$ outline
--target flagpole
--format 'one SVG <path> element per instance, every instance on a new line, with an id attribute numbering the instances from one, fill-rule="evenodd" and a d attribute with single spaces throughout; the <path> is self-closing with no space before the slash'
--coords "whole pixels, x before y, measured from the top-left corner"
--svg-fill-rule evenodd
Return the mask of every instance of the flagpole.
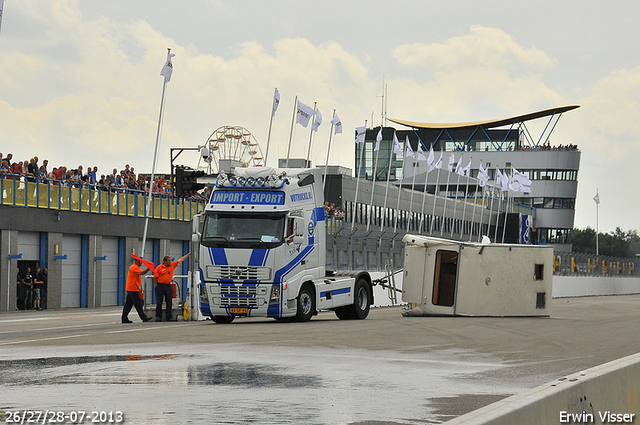
<path id="1" fill-rule="evenodd" d="M 403 157 L 402 170 L 403 168 L 402 176 L 402 180 L 400 181 L 398 197 L 397 202 L 397 206 L 395 212 L 394 229 L 394 233 L 396 232 L 397 228 L 398 217 L 398 213 L 400 206 L 400 199 L 402 192 L 402 183 L 404 179 L 406 173 L 405 164 L 406 158 L 406 154 L 407 150 L 405 145 L 405 149 L 403 151 Z M 408 143 L 408 138 L 407 136 L 406 142 Z"/>
<path id="2" fill-rule="evenodd" d="M 443 216 L 443 221 L 441 224 L 441 236 L 443 236 L 444 224 L 444 220 L 446 212 L 446 208 L 448 197 L 449 187 L 451 174 L 453 170 L 452 166 L 450 171 L 448 166 L 447 170 L 448 170 L 446 189 L 444 200 L 443 211 L 442 218 Z M 455 155 L 452 151 L 452 156 L 455 163 Z M 450 164 L 453 165 L 452 161 Z"/>
<path id="3" fill-rule="evenodd" d="M 330 150 L 332 138 L 334 128 L 333 119 L 335 116 L 335 110 L 334 108 L 331 122 L 331 126 L 328 145 L 327 151 L 327 155 L 326 157 L 324 174 L 323 187 L 323 195 L 326 200 L 326 195 L 325 191 L 327 178 L 328 162 L 329 160 Z"/>
<path id="4" fill-rule="evenodd" d="M 599 216 L 598 218 L 599 212 L 599 192 L 597 188 L 597 192 L 598 202 L 596 202 L 596 254 L 598 257 L 599 253 L 599 239 L 598 235 L 599 231 Z"/>
<path id="5" fill-rule="evenodd" d="M 296 114 L 297 104 L 297 95 L 295 96 L 293 112 L 292 121 L 288 146 L 287 152 L 286 163 L 286 168 L 289 168 L 289 164 L 290 152 L 292 140 L 292 135 L 294 127 Z"/>
<path id="6" fill-rule="evenodd" d="M 315 114 L 317 110 L 317 102 L 314 102 L 314 119 L 313 117 L 314 122 L 311 123 L 310 135 L 309 140 L 308 149 L 305 166 L 308 166 L 309 159 L 310 157 L 310 153 L 312 141 L 312 137 L 314 132 L 313 128 L 315 121 Z"/>
<path id="7" fill-rule="evenodd" d="M 272 104 L 272 111 L 270 119 L 268 134 L 268 138 L 267 139 L 265 156 L 264 161 L 264 165 L 267 166 L 267 162 L 269 150 L 271 133 L 272 127 L 272 123 L 275 113 L 275 111 Z M 274 103 L 278 92 L 277 88 L 278 87 L 274 88 Z"/>
<path id="8" fill-rule="evenodd" d="M 499 222 L 500 208 L 502 201 L 503 192 L 502 187 L 502 181 L 499 182 L 500 189 L 499 196 L 500 196 L 498 204 L 496 211 L 497 213 L 496 224 L 494 234 L 494 242 L 497 243 L 497 235 Z M 498 167 L 496 167 L 497 172 L 496 176 L 498 176 L 501 174 Z"/>
<path id="9" fill-rule="evenodd" d="M 382 232 L 383 231 L 384 221 L 386 214 L 386 205 L 388 194 L 390 175 L 390 171 L 393 154 L 393 146 L 392 148 L 389 152 L 389 159 L 388 164 L 387 179 L 383 207 L 383 211 L 380 231 Z M 395 139 L 395 131 L 394 133 L 394 141 Z"/>
<path id="10" fill-rule="evenodd" d="M 355 219 L 357 208 L 357 200 L 359 189 L 360 178 L 359 177 L 362 164 L 363 156 L 365 141 L 362 142 L 362 143 L 358 168 L 356 171 L 356 189 L 354 199 L 354 206 L 352 210 L 352 224 L 351 229 L 353 230 L 355 226 Z M 365 134 L 366 135 L 366 128 L 367 120 L 365 120 Z M 356 135 L 356 145 L 357 143 L 357 133 Z"/>
<path id="11" fill-rule="evenodd" d="M 151 199 L 152 197 L 152 190 L 155 173 L 158 151 L 162 121 L 166 87 L 167 81 L 167 77 L 163 77 L 163 84 L 160 107 L 157 130 L 155 144 L 152 166 L 152 168 L 148 192 L 144 227 L 143 234 L 142 245 L 140 251 L 140 257 L 144 259 L 144 254 L 149 220 Z M 168 48 L 168 57 L 170 60 L 170 48 Z"/>
<path id="12" fill-rule="evenodd" d="M 439 183 L 441 167 L 438 170 L 436 181 L 436 186 L 434 192 L 434 200 L 432 212 L 432 216 L 429 227 L 429 233 L 432 234 L 435 215 L 436 204 L 437 200 L 437 193 L 439 189 Z"/>
<path id="13" fill-rule="evenodd" d="M 463 155 L 461 155 L 460 159 L 456 168 L 456 173 L 458 175 L 456 189 L 455 198 L 454 209 L 452 218 L 451 231 L 451 238 L 453 238 L 453 236 L 455 225 L 455 218 L 458 202 L 458 197 L 460 178 L 460 174 L 457 173 L 457 171 L 463 159 Z"/>
<path id="14" fill-rule="evenodd" d="M 464 203 L 463 208 L 462 223 L 462 227 L 460 233 L 460 239 L 462 240 L 464 228 L 464 223 L 466 215 L 466 209 L 468 204 L 467 200 L 468 194 L 468 190 L 470 178 L 469 173 L 470 175 L 470 169 L 467 173 L 467 176 L 466 174 L 467 180 L 464 191 Z"/>
<path id="15" fill-rule="evenodd" d="M 369 215 L 369 219 L 367 223 L 367 231 L 369 230 L 374 211 L 373 203 L 375 188 L 375 184 L 377 169 L 377 164 L 379 157 L 379 153 L 380 149 L 376 150 L 376 154 L 372 179 L 371 198 L 370 204 L 369 204 L 371 208 L 371 214 Z M 381 124 L 380 133 L 382 130 L 382 126 Z"/>

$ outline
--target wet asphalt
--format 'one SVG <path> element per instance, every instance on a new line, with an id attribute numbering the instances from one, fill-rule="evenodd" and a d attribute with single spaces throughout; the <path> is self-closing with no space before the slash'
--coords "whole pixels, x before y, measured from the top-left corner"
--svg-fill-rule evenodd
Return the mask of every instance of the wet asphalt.
<path id="1" fill-rule="evenodd" d="M 553 299 L 551 317 L 503 318 L 493 317 L 402 317 L 402 307 L 374 308 L 364 321 L 339 321 L 332 312 L 322 312 L 307 323 L 290 323 L 261 318 L 239 319 L 228 325 L 215 325 L 211 321 L 142 323 L 132 311 L 133 324 L 120 324 L 120 307 L 0 314 L 0 419 L 5 421 L 16 412 L 60 412 L 78 419 L 84 413 L 83 423 L 122 418 L 126 424 L 419 424 L 440 423 L 500 399 L 572 373 L 640 352 L 640 295 Z"/>

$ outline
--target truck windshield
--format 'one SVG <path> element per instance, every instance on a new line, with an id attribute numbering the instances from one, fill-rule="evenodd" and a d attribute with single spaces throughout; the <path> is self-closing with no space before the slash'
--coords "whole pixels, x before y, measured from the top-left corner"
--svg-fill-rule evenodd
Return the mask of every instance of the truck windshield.
<path id="1" fill-rule="evenodd" d="M 203 246 L 212 247 L 264 248 L 276 246 L 283 243 L 285 220 L 285 213 L 270 214 L 215 212 L 206 213 L 203 229 L 201 242 Z"/>

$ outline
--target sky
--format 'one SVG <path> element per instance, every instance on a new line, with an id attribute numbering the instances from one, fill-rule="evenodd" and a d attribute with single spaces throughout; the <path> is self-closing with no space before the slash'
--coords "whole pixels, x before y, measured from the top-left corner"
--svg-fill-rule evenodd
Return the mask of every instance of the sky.
<path id="1" fill-rule="evenodd" d="M 326 1 L 193 0 L 182 2 L 159 0 L 5 0 L 0 31 L 0 153 L 13 153 L 14 159 L 47 158 L 51 166 L 98 166 L 100 174 L 130 164 L 139 172 L 151 172 L 164 79 L 159 73 L 171 48 L 174 73 L 166 87 L 156 172 L 170 172 L 170 148 L 203 146 L 216 128 L 239 125 L 251 133 L 264 153 L 266 149 L 274 88 L 281 94 L 280 105 L 273 119 L 267 165 L 276 166 L 276 157 L 285 157 L 291 137 L 291 157 L 306 157 L 311 129 L 291 124 L 295 98 L 320 110 L 325 120 L 313 137 L 312 163 L 324 164 L 334 109 L 343 124 L 344 132 L 333 136 L 329 163 L 354 169 L 354 127 L 380 125 L 384 97 L 387 117 L 424 122 L 454 123 L 503 118 L 565 105 L 581 105 L 561 117 L 550 139 L 552 145 L 576 144 L 582 153 L 576 204 L 575 228 L 597 227 L 600 232 L 640 229 L 636 214 L 640 209 L 640 196 L 635 195 L 637 159 L 640 155 L 640 53 L 633 47 L 640 37 L 640 2 L 587 0 L 550 1 L 464 0 Z M 199 156 L 190 150 L 177 157 L 174 163 L 195 166 Z M 528 122 L 531 133 L 541 132 L 547 120 Z M 597 190 L 601 200 L 597 210 L 593 199 Z"/>

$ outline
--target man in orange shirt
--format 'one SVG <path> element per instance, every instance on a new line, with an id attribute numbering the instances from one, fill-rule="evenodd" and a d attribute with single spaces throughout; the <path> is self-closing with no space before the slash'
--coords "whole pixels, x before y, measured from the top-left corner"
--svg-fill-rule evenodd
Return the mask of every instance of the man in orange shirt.
<path id="1" fill-rule="evenodd" d="M 146 267 L 143 271 L 140 267 L 141 263 L 140 259 L 134 258 L 134 262 L 129 269 L 126 285 L 126 291 L 127 295 L 123 310 L 121 319 L 123 323 L 134 323 L 128 319 L 128 315 L 132 307 L 134 305 L 140 318 L 144 322 L 152 321 L 152 317 L 148 316 L 144 313 L 140 296 L 141 275 L 146 274 L 150 269 Z"/>
<path id="2" fill-rule="evenodd" d="M 177 260 L 172 262 L 170 256 L 164 256 L 161 264 L 157 266 L 154 276 L 154 280 L 156 296 L 156 322 L 161 321 L 163 299 L 166 305 L 165 315 L 166 321 L 172 321 L 172 307 L 173 289 L 171 283 L 173 279 L 173 273 L 178 264 L 185 260 L 190 254 L 189 253 Z"/>

